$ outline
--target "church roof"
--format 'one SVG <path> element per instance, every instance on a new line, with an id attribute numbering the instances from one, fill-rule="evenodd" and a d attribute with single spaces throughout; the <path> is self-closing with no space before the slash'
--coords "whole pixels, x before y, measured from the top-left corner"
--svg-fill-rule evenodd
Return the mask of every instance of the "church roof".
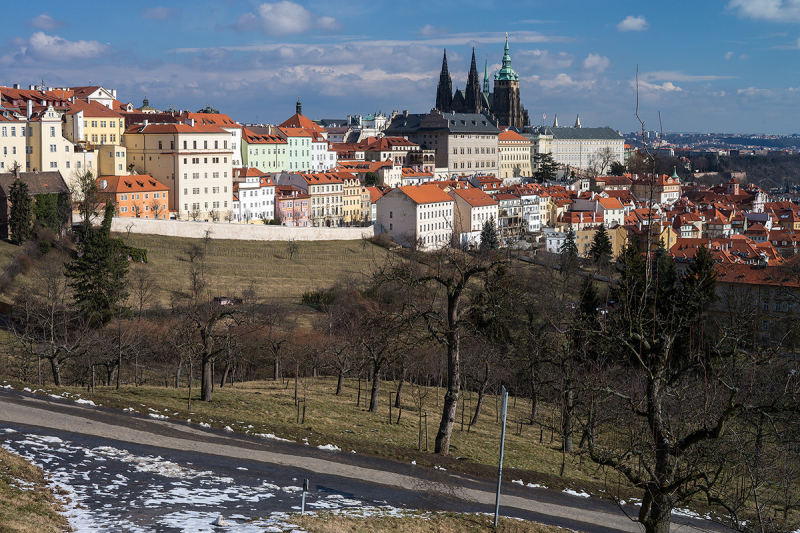
<path id="1" fill-rule="evenodd" d="M 575 139 L 573 140 L 588 139 L 622 140 L 625 139 L 615 130 L 609 127 L 591 128 L 581 127 L 577 128 L 573 127 L 555 127 L 545 126 L 533 128 L 531 133 L 534 135 L 552 135 L 554 139 Z"/>
<path id="2" fill-rule="evenodd" d="M 401 135 L 418 132 L 435 131 L 447 131 L 451 133 L 482 133 L 497 134 L 501 132 L 488 117 L 482 114 L 464 113 L 447 113 L 441 114 L 435 112 L 426 114 L 408 114 L 407 116 L 402 114 L 395 116 L 385 131 L 385 135 Z"/>
<path id="3" fill-rule="evenodd" d="M 519 81 L 519 75 L 511 66 L 511 61 L 508 41 L 508 37 L 507 35 L 504 49 L 504 53 L 502 63 L 502 67 L 499 72 L 495 76 L 495 80 L 504 81 Z"/>

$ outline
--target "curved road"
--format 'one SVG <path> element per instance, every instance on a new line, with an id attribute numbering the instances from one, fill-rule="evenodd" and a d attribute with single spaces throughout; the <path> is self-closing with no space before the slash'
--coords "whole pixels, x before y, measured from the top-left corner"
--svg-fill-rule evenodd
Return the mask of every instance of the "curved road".
<path id="1" fill-rule="evenodd" d="M 287 443 L 199 428 L 182 422 L 157 420 L 144 416 L 23 393 L 0 388 L 0 427 L 23 433 L 28 432 L 48 438 L 55 437 L 96 450 L 108 447 L 123 448 L 126 453 L 154 456 L 179 464 L 194 464 L 219 476 L 246 483 L 258 477 L 274 480 L 275 486 L 302 484 L 303 477 L 311 480 L 310 502 L 324 508 L 323 496 L 332 494 L 373 505 L 388 505 L 413 509 L 494 513 L 495 484 L 490 481 L 342 452 L 329 452 L 294 443 Z M 501 498 L 501 514 L 592 533 L 639 532 L 644 530 L 629 519 L 613 503 L 576 497 L 545 489 L 527 488 L 504 482 Z M 288 511 L 299 504 L 299 495 L 293 497 L 258 499 L 247 509 L 251 516 L 264 516 L 276 511 Z M 672 531 L 724 531 L 718 524 L 674 516 Z M 128 503 L 107 495 L 97 499 L 98 510 L 124 506 Z M 625 511 L 635 515 L 636 509 L 631 507 Z M 10 442 L 10 431 L 2 440 Z"/>

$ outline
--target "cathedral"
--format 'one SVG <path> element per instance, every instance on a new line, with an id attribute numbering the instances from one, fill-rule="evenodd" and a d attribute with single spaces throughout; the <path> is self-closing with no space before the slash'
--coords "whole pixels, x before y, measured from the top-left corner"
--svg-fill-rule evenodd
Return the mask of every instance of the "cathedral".
<path id="1" fill-rule="evenodd" d="M 502 67 L 494 76 L 494 92 L 489 92 L 488 58 L 485 67 L 483 84 L 481 88 L 473 47 L 472 60 L 465 90 L 457 90 L 453 94 L 452 81 L 447 64 L 446 49 L 445 51 L 437 91 L 435 108 L 441 112 L 472 113 L 484 114 L 494 120 L 498 128 L 521 128 L 530 125 L 528 114 L 521 104 L 518 73 L 512 68 L 508 42 L 506 37 Z"/>

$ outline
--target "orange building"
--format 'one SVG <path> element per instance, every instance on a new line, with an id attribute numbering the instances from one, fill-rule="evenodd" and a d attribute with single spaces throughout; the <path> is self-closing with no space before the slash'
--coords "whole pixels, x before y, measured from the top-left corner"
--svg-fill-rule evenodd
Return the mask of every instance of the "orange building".
<path id="1" fill-rule="evenodd" d="M 101 196 L 114 202 L 115 208 L 115 216 L 122 217 L 150 218 L 155 219 L 169 219 L 169 213 L 169 188 L 148 175 L 136 175 L 110 176 L 100 176 L 96 181 Z"/>

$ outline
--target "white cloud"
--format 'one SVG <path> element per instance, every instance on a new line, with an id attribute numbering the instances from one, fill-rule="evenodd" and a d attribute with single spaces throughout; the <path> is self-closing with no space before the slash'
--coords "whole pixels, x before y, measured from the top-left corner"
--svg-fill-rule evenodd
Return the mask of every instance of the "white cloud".
<path id="1" fill-rule="evenodd" d="M 743 60 L 742 61 L 749 59 L 751 56 L 747 54 L 743 54 L 739 56 L 739 60 Z"/>
<path id="2" fill-rule="evenodd" d="M 644 31 L 649 28 L 649 24 L 646 20 L 645 17 L 640 15 L 639 17 L 629 16 L 627 17 L 616 26 L 617 31 L 623 32 L 630 31 Z"/>
<path id="3" fill-rule="evenodd" d="M 244 31 L 260 30 L 269 35 L 286 35 L 306 32 L 316 27 L 326 30 L 337 30 L 340 26 L 336 18 L 327 16 L 319 17 L 299 4 L 286 0 L 275 3 L 263 3 L 256 9 L 256 13 L 248 13 L 241 15 L 234 26 L 237 30 Z"/>
<path id="4" fill-rule="evenodd" d="M 564 73 L 560 73 L 554 79 L 534 79 L 534 81 L 544 88 L 552 90 L 559 89 L 569 89 L 588 90 L 594 87 L 595 83 L 595 80 L 573 80 L 572 77 Z"/>
<path id="5" fill-rule="evenodd" d="M 660 85 L 639 80 L 638 84 L 640 91 L 641 89 L 653 91 L 674 92 L 681 92 L 684 90 L 680 87 L 675 85 L 671 82 L 667 81 Z M 635 88 L 635 85 L 632 81 L 632 84 Z"/>
<path id="6" fill-rule="evenodd" d="M 84 40 L 74 41 L 69 41 L 58 36 L 52 36 L 48 35 L 43 32 L 37 32 L 32 35 L 28 41 L 28 45 L 24 50 L 25 54 L 34 58 L 52 60 L 91 59 L 105 54 L 111 51 L 110 45 L 104 45 L 97 41 L 88 41 Z"/>
<path id="7" fill-rule="evenodd" d="M 611 63 L 608 57 L 596 54 L 590 53 L 584 60 L 582 64 L 584 69 L 594 71 L 599 73 L 604 71 Z"/>
<path id="8" fill-rule="evenodd" d="M 730 60 L 734 56 L 734 52 L 730 51 L 726 53 L 724 57 L 725 57 L 725 60 Z"/>
<path id="9" fill-rule="evenodd" d="M 800 22 L 800 3 L 796 0 L 730 0 L 726 8 L 735 11 L 740 17 L 779 22 Z"/>
<path id="10" fill-rule="evenodd" d="M 726 79 L 732 79 L 736 77 L 732 76 L 704 75 L 690 75 L 677 71 L 654 71 L 640 74 L 640 80 L 649 81 L 662 81 L 685 82 L 689 82 L 712 81 Z"/>
<path id="11" fill-rule="evenodd" d="M 571 67 L 575 57 L 562 51 L 557 54 L 551 53 L 547 50 L 533 49 L 535 50 L 521 50 L 515 53 L 513 57 L 513 64 L 518 68 L 522 68 L 528 70 L 562 70 Z"/>
<path id="12" fill-rule="evenodd" d="M 449 33 L 447 28 L 441 27 L 437 27 L 430 24 L 425 25 L 417 30 L 417 35 L 421 37 L 428 38 L 435 37 L 444 34 Z"/>
<path id="13" fill-rule="evenodd" d="M 27 25 L 35 29 L 51 31 L 67 26 L 66 22 L 54 19 L 47 13 L 43 13 L 27 22 Z"/>
<path id="14" fill-rule="evenodd" d="M 774 91 L 766 89 L 762 89 L 750 86 L 746 88 L 740 89 L 737 90 L 737 94 L 742 95 L 747 97 L 758 96 L 763 96 L 767 97 L 775 95 Z"/>
<path id="15" fill-rule="evenodd" d="M 159 7 L 154 7 L 142 12 L 141 15 L 142 18 L 152 20 L 165 20 L 169 19 L 174 18 L 181 12 L 176 9 L 168 8 L 161 6 L 157 6 Z"/>

